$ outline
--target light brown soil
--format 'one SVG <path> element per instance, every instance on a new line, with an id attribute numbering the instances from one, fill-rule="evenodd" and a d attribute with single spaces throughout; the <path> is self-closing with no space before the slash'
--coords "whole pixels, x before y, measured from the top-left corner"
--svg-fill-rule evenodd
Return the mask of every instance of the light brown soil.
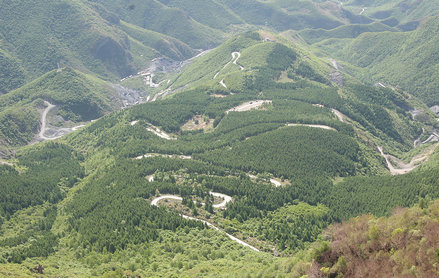
<path id="1" fill-rule="evenodd" d="M 206 122 L 203 115 L 197 115 L 193 117 L 193 118 L 183 125 L 181 129 L 184 131 L 206 130 L 213 129 L 213 124 L 214 120 L 212 119 L 208 119 Z"/>

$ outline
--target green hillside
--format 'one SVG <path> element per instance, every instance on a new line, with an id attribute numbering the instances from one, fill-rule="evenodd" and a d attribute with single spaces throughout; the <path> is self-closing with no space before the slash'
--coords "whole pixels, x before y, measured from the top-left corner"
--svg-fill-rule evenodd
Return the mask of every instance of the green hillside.
<path id="1" fill-rule="evenodd" d="M 85 277 L 96 276 L 215 276 L 230 277 L 237 274 L 243 276 L 256 274 L 303 275 L 312 269 L 308 248 L 331 223 L 366 213 L 386 216 L 395 206 L 413 206 L 422 198 L 428 200 L 437 198 L 437 154 L 419 170 L 396 177 L 386 174 L 385 162 L 376 149 L 380 144 L 396 156 L 410 150 L 421 129 L 430 130 L 435 126 L 433 120 L 416 121 L 407 113 L 415 104 L 405 93 L 395 90 L 366 86 L 346 75 L 342 87 L 331 81 L 331 68 L 325 60 L 316 57 L 300 46 L 265 32 L 249 32 L 231 39 L 205 56 L 198 57 L 175 77 L 172 84 L 190 85 L 164 99 L 142 104 L 107 115 L 56 143 L 51 142 L 20 149 L 9 165 L 0 165 L 0 177 L 17 193 L 1 201 L 1 272 L 31 274 L 29 269 L 41 264 L 45 274 Z M 45 100 L 58 104 L 61 113 L 74 110 L 75 97 L 63 103 L 61 88 L 69 95 L 82 86 L 83 98 L 104 110 L 110 102 L 103 82 L 69 69 L 54 71 L 22 88 L 2 96 L 4 105 L 13 104 L 22 107 Z M 215 206 L 222 201 L 208 192 L 225 194 L 234 200 L 223 208 Z M 170 194 L 181 197 L 183 201 L 163 200 L 157 207 L 152 204 L 157 197 Z M 204 220 L 219 228 L 216 232 L 201 222 L 184 219 L 179 214 Z M 262 252 L 256 252 L 231 240 L 227 235 L 236 237 Z M 241 54 L 234 65 L 232 58 L 233 51 Z M 219 89 L 220 78 L 231 87 Z M 28 200 L 35 192 L 41 192 L 36 199 Z M 256 107 L 251 110 L 241 108 L 252 104 Z M 343 114 L 343 122 L 333 110 Z M 276 41 L 262 41 L 267 36 Z"/>
<path id="2" fill-rule="evenodd" d="M 436 40 L 438 17 L 423 18 L 434 14 L 436 1 L 382 0 L 317 1 L 305 0 L 108 0 L 67 0 L 33 3 L 27 0 L 0 2 L 0 170 L 0 277 L 277 277 L 435 277 L 438 273 L 439 142 L 437 115 L 427 107 L 435 104 Z"/>
<path id="3" fill-rule="evenodd" d="M 392 0 L 388 1 L 376 0 L 349 0 L 347 1 L 343 1 L 343 7 L 348 10 L 354 13 L 360 13 L 363 15 L 375 20 L 381 20 L 383 23 L 388 22 L 388 23 L 392 22 L 392 25 L 396 25 L 403 30 L 414 30 L 422 20 L 430 16 L 437 15 L 439 8 L 439 2 L 435 1 L 421 0 L 420 1 L 414 0 Z"/>
<path id="4" fill-rule="evenodd" d="M 61 117 L 59 120 L 61 125 L 64 121 L 79 122 L 89 121 L 100 117 L 109 112 L 121 107 L 122 104 L 116 91 L 105 82 L 95 77 L 83 74 L 70 68 L 52 71 L 18 89 L 14 90 L 7 94 L 0 96 L 0 116 L 2 120 L 0 129 L 1 139 L 6 145 L 22 145 L 30 142 L 39 130 L 41 117 L 38 111 L 44 109 L 46 105 L 42 102 L 46 101 L 58 106 L 56 114 Z"/>
<path id="5" fill-rule="evenodd" d="M 72 1 L 47 1 L 36 4 L 31 1 L 22 0 L 14 2 L 2 1 L 0 15 L 3 21 L 0 30 L 0 62 L 4 70 L 0 76 L 0 92 L 7 92 L 49 71 L 62 67 L 69 66 L 82 71 L 94 73 L 106 78 L 124 77 L 147 65 L 152 58 L 163 55 L 179 60 L 187 59 L 196 53 L 185 44 L 175 39 L 137 27 L 130 26 L 120 20 L 118 16 L 110 12 L 100 5 L 78 0 Z"/>
<path id="6" fill-rule="evenodd" d="M 417 30 L 411 32 L 399 33 L 366 33 L 351 41 L 349 40 L 339 41 L 335 40 L 323 41 L 318 46 L 326 52 L 359 68 L 359 73 L 364 78 L 373 82 L 379 82 L 401 88 L 419 97 L 430 106 L 437 104 L 439 100 L 435 93 L 439 87 L 437 81 L 431 73 L 437 71 L 437 62 L 438 56 L 435 49 L 432 45 L 436 45 L 438 40 L 437 31 L 439 24 L 439 17 L 432 17 L 421 25 Z"/>
<path id="7" fill-rule="evenodd" d="M 117 0 L 107 1 L 95 0 L 92 2 L 97 2 L 103 5 L 108 9 L 116 14 L 125 21 L 141 27 L 147 29 L 174 37 L 197 49 L 208 49 L 220 43 L 222 35 L 221 28 L 230 23 L 236 23 L 236 19 L 220 6 L 209 1 L 195 1 L 198 3 L 193 3 L 193 1 L 186 1 L 185 6 L 190 2 L 192 9 L 188 9 L 201 16 L 201 23 L 195 19 L 186 14 L 186 11 L 179 9 L 180 4 L 178 0 L 173 3 L 162 3 L 156 0 L 140 1 L 141 0 L 125 1 Z M 221 17 L 215 21 L 215 17 L 211 17 L 208 13 L 218 13 L 222 13 L 224 17 Z M 200 9 L 204 13 L 199 13 Z M 221 24 L 218 26 L 218 20 Z"/>

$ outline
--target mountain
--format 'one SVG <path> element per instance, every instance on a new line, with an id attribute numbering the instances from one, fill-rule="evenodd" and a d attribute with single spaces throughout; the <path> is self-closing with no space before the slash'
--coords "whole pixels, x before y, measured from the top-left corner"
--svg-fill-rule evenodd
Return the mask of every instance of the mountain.
<path id="1" fill-rule="evenodd" d="M 427 17 L 437 15 L 439 4 L 437 1 L 418 0 L 401 0 L 381 1 L 371 0 L 373 1 L 361 0 L 350 0 L 346 1 L 343 1 L 343 7 L 351 12 L 360 14 L 368 17 L 374 20 L 379 21 L 387 25 L 398 28 L 404 31 L 415 30 L 420 22 Z"/>
<path id="2" fill-rule="evenodd" d="M 435 276 L 439 239 L 436 235 L 439 176 L 438 129 L 437 115 L 429 109 L 431 94 L 422 94 L 427 76 L 434 76 L 434 48 L 425 47 L 434 42 L 436 30 L 435 1 L 310 1 L 208 0 L 88 1 L 82 0 L 35 3 L 24 1 L 0 3 L 0 11 L 9 22 L 0 26 L 0 83 L 2 87 L 0 98 L 0 276 L 35 277 L 376 277 L 386 276 L 427 277 Z M 414 72 L 418 62 L 417 90 L 391 82 Z M 392 66 L 407 67 L 405 72 Z"/>
<path id="3" fill-rule="evenodd" d="M 15 274 L 21 265 L 33 270 L 40 263 L 48 275 L 72 275 L 72 264 L 78 276 L 132 275 L 155 276 L 165 273 L 183 276 L 195 276 L 201 274 L 227 276 L 226 271 L 246 275 L 254 272 L 288 274 L 297 271 L 299 263 L 270 255 L 275 254 L 288 257 L 310 246 L 331 223 L 366 213 L 385 215 L 396 205 L 413 206 L 422 197 L 437 198 L 435 157 L 420 169 L 396 178 L 386 174 L 385 161 L 376 150 L 382 145 L 396 154 L 410 149 L 420 129 L 431 130 L 434 120 L 420 122 L 412 119 L 408 111 L 417 105 L 402 91 L 363 85 L 353 78 L 336 71 L 327 60 L 315 56 L 301 45 L 295 44 L 278 35 L 262 31 L 240 34 L 181 68 L 169 83 L 170 90 L 184 87 L 167 97 L 109 114 L 56 142 L 48 142 L 18 150 L 17 156 L 0 166 L 2 179 L 8 182 L 2 202 L 2 235 L 0 243 L 3 247 L 1 271 Z M 55 98 L 57 90 L 48 90 L 46 96 L 37 94 L 58 78 L 65 78 L 53 82 L 71 87 L 67 81 L 73 76 L 85 82 L 89 77 L 68 68 L 60 72 L 54 71 L 45 78 L 2 96 L 11 103 L 19 103 L 10 98 L 35 90 L 35 98 L 51 101 L 67 112 L 72 107 Z M 26 216 L 39 221 L 37 227 L 23 222 Z M 219 229 L 214 231 L 193 218 L 207 221 Z M 252 249 L 231 240 L 228 235 L 245 241 Z M 417 192 L 413 186 L 424 182 L 430 184 Z M 165 195 L 172 195 L 177 201 L 159 201 Z M 300 272 L 309 271 L 310 262 L 303 262 L 306 266 Z M 424 175 L 434 178 L 430 181 L 418 178 Z M 388 194 L 393 197 L 392 202 L 383 197 Z M 95 81 L 95 88 L 106 83 Z M 32 102 L 32 94 L 24 102 Z M 109 94 L 103 91 L 96 98 Z M 421 152 L 428 152 L 428 143 Z"/>
<path id="4" fill-rule="evenodd" d="M 387 84 L 403 89 L 421 98 L 427 105 L 432 106 L 438 104 L 439 100 L 435 93 L 438 87 L 437 81 L 430 73 L 437 70 L 437 63 L 438 55 L 435 50 L 431 46 L 436 44 L 438 39 L 437 32 L 439 24 L 438 16 L 427 19 L 417 30 L 410 32 L 400 32 L 366 33 L 353 40 L 330 40 L 321 42 L 319 45 L 325 52 L 330 53 L 336 58 L 347 62 L 358 68 L 358 73 L 370 80 Z"/>
<path id="5" fill-rule="evenodd" d="M 53 104 L 57 106 L 56 111 L 56 117 L 48 121 L 53 125 L 60 127 L 67 121 L 71 123 L 78 122 L 86 122 L 100 117 L 123 106 L 117 91 L 105 82 L 95 77 L 84 74 L 69 68 L 52 71 L 18 89 L 14 90 L 7 94 L 0 96 L 0 117 L 2 118 L 0 130 L 0 140 L 6 145 L 14 146 L 26 144 L 33 140 L 35 135 L 41 129 L 40 122 L 41 117 L 39 111 L 47 108 L 46 106 Z"/>
<path id="6" fill-rule="evenodd" d="M 35 4 L 31 1 L 22 0 L 14 2 L 2 1 L 0 14 L 2 19 L 2 24 L 0 28 L 0 50 L 2 67 L 10 70 L 0 76 L 1 92 L 5 93 L 22 85 L 26 82 L 36 78 L 49 71 L 62 67 L 69 66 L 85 72 L 97 74 L 106 78 L 124 77 L 147 65 L 148 61 L 153 58 L 162 55 L 168 56 L 175 59 L 185 59 L 194 55 L 194 50 L 178 40 L 121 22 L 117 15 L 107 11 L 103 6 L 83 1 L 46 1 Z"/>

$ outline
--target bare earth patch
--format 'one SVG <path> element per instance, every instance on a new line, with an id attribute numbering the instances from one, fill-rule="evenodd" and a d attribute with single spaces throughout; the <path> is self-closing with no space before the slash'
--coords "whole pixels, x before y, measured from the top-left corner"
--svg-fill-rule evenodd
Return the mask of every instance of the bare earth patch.
<path id="1" fill-rule="evenodd" d="M 384 153 L 383 148 L 379 146 L 378 149 L 381 155 L 386 161 L 387 166 L 392 175 L 399 175 L 408 173 L 415 169 L 422 164 L 428 160 L 438 145 L 439 144 L 435 144 L 428 148 L 422 153 L 417 155 L 407 164 L 395 157 L 391 155 Z"/>
<path id="2" fill-rule="evenodd" d="M 265 104 L 270 104 L 273 102 L 270 100 L 254 100 L 256 101 L 252 101 L 246 102 L 238 106 L 228 110 L 226 113 L 233 112 L 241 112 L 248 111 L 254 109 L 256 109 L 264 105 Z"/>
<path id="3" fill-rule="evenodd" d="M 216 98 L 223 98 L 227 97 L 227 95 L 219 94 L 212 94 L 209 96 Z"/>
<path id="4" fill-rule="evenodd" d="M 213 126 L 214 120 L 209 118 L 202 115 L 196 115 L 182 126 L 180 130 L 186 131 L 205 130 L 213 129 Z"/>

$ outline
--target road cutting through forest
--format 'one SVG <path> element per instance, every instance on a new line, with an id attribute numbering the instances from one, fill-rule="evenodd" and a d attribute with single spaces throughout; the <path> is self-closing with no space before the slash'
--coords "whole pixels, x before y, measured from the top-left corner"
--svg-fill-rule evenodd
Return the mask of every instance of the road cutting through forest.
<path id="1" fill-rule="evenodd" d="M 438 145 L 439 144 L 435 144 L 427 149 L 422 153 L 412 158 L 412 160 L 407 164 L 395 157 L 391 155 L 384 153 L 383 147 L 379 146 L 378 145 L 378 149 L 381 155 L 386 161 L 387 166 L 389 170 L 392 175 L 399 175 L 409 173 L 428 160 L 430 156 L 435 150 Z M 393 165 L 392 161 L 396 163 L 397 167 Z"/>
<path id="2" fill-rule="evenodd" d="M 46 131 L 50 128 L 47 128 L 47 116 L 50 111 L 57 106 L 55 105 L 54 105 L 48 102 L 49 101 L 44 101 L 44 104 L 47 106 L 43 112 L 41 118 L 41 127 L 38 136 L 41 140 L 56 140 L 69 133 L 77 130 L 85 126 L 84 124 L 79 125 L 71 128 L 61 128 L 57 129 L 55 134 L 57 133 L 61 133 L 61 135 L 50 137 L 45 136 Z"/>
<path id="3" fill-rule="evenodd" d="M 224 231 L 207 221 L 193 217 L 182 214 L 180 214 L 180 216 L 186 219 L 192 220 L 199 221 L 216 230 L 225 234 L 232 240 L 240 244 L 241 245 L 248 247 L 255 251 L 259 252 L 259 250 L 253 246 L 252 246 L 245 242 L 231 235 Z M 213 205 L 214 208 L 225 208 L 227 204 L 228 203 L 232 201 L 232 197 L 229 196 L 221 193 L 213 192 L 209 192 L 210 194 L 211 195 L 215 197 L 219 197 L 224 199 L 224 201 L 219 204 Z M 162 200 L 167 199 L 182 201 L 183 199 L 182 197 L 174 195 L 165 195 L 154 198 L 151 202 L 151 205 L 154 206 L 158 207 L 158 203 Z"/>
<path id="4" fill-rule="evenodd" d="M 49 101 L 44 101 L 44 104 L 47 106 L 43 113 L 41 117 L 41 128 L 39 134 L 39 138 L 43 140 L 53 140 L 58 138 L 60 137 L 55 137 L 51 138 L 47 137 L 44 135 L 46 130 L 47 120 L 47 115 L 50 111 L 51 110 L 57 106 L 55 105 L 54 105 L 48 102 Z"/>
<path id="5" fill-rule="evenodd" d="M 230 63 L 232 63 L 239 66 L 241 70 L 244 70 L 244 67 L 240 65 L 237 64 L 237 62 L 241 56 L 241 53 L 239 52 L 234 52 L 230 55 L 232 55 L 232 59 L 227 64 L 223 66 L 223 68 L 214 75 L 213 79 L 216 79 L 220 72 L 226 68 Z"/>

